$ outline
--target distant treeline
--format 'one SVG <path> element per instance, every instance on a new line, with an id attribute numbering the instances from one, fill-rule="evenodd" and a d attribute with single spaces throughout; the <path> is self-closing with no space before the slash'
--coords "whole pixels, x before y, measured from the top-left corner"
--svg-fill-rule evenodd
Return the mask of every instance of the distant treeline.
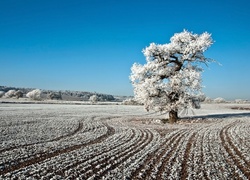
<path id="1" fill-rule="evenodd" d="M 115 101 L 119 100 L 113 97 L 115 96 L 112 95 L 96 93 L 90 92 L 78 91 L 62 90 L 64 91 L 45 90 L 41 90 L 42 92 L 42 96 L 41 94 L 42 99 L 51 99 L 75 101 L 88 101 L 91 96 L 95 95 L 98 97 L 98 101 Z M 14 90 L 18 91 L 18 90 L 22 92 L 23 94 L 23 98 L 29 92 L 35 89 L 36 88 L 20 88 L 14 87 L 0 86 L 0 91 L 7 92 L 10 90 Z"/>

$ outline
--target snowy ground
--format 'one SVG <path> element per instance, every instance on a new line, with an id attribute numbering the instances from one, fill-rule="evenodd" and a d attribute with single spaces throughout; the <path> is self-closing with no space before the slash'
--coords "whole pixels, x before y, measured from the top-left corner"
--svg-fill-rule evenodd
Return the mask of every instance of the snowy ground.
<path id="1" fill-rule="evenodd" d="M 148 113 L 140 106 L 126 106 L 114 104 L 104 105 L 34 104 L 22 104 L 0 103 L 0 179 L 13 179 L 17 178 L 24 179 L 28 177 L 35 179 L 108 179 L 112 178 L 119 179 L 243 179 L 250 179 L 250 110 L 230 109 L 237 107 L 249 109 L 250 104 L 202 104 L 202 109 L 191 111 L 182 114 L 181 121 L 174 125 L 160 123 L 160 119 L 167 118 L 164 114 Z"/>

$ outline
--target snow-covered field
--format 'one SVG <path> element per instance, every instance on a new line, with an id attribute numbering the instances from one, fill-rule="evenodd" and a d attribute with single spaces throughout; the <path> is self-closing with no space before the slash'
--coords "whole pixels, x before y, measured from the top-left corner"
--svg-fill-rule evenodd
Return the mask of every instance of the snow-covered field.
<path id="1" fill-rule="evenodd" d="M 250 110 L 244 110 L 230 109 L 236 107 L 250 108 L 250 104 L 203 104 L 201 110 L 195 110 L 194 115 L 190 110 L 189 115 L 183 114 L 180 122 L 174 125 L 166 124 L 160 124 L 160 119 L 166 116 L 153 113 L 148 113 L 140 106 L 106 105 L 76 105 L 54 104 L 0 104 L 0 179 L 102 179 L 188 179 L 250 179 Z"/>

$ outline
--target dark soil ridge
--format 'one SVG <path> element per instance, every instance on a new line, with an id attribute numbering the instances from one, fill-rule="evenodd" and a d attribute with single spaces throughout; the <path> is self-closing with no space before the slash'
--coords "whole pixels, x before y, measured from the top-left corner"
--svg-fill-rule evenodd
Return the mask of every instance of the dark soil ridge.
<path id="1" fill-rule="evenodd" d="M 250 110 L 250 107 L 233 107 L 230 109 L 237 110 Z"/>

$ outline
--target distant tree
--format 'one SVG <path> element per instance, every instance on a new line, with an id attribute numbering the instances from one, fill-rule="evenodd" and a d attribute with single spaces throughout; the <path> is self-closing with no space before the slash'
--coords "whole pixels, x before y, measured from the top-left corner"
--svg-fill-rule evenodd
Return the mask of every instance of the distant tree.
<path id="1" fill-rule="evenodd" d="M 0 98 L 2 98 L 5 94 L 5 92 L 4 91 L 0 91 Z"/>
<path id="2" fill-rule="evenodd" d="M 224 98 L 220 97 L 217 98 L 213 100 L 215 103 L 225 103 L 226 101 Z"/>
<path id="3" fill-rule="evenodd" d="M 58 100 L 62 100 L 62 97 L 61 92 L 57 93 L 53 92 L 50 92 L 47 97 L 49 99 L 53 100 L 54 99 Z"/>
<path id="4" fill-rule="evenodd" d="M 21 97 L 23 97 L 23 92 L 19 90 L 18 89 L 15 93 L 15 97 L 18 99 Z"/>
<path id="5" fill-rule="evenodd" d="M 16 96 L 16 91 L 14 90 L 9 90 L 9 91 L 5 93 L 5 97 L 8 98 L 12 98 Z"/>
<path id="6" fill-rule="evenodd" d="M 207 98 L 205 94 L 202 94 L 198 97 L 200 102 L 204 102 L 206 99 Z"/>
<path id="7" fill-rule="evenodd" d="M 240 104 L 247 103 L 247 100 L 239 99 L 235 99 L 234 102 Z"/>
<path id="8" fill-rule="evenodd" d="M 96 95 L 92 95 L 91 97 L 90 95 L 89 101 L 94 104 L 95 103 L 98 101 L 98 96 Z"/>
<path id="9" fill-rule="evenodd" d="M 37 89 L 36 89 L 34 90 L 33 90 L 27 93 L 26 96 L 31 99 L 36 100 L 41 100 L 41 90 Z"/>
<path id="10" fill-rule="evenodd" d="M 210 34 L 206 32 L 200 35 L 189 32 L 185 30 L 183 32 L 174 34 L 174 36 L 170 39 L 170 43 L 161 45 L 161 44 L 150 43 L 150 46 L 143 50 L 143 52 L 146 58 L 146 64 L 142 65 L 136 63 L 132 65 L 130 79 L 134 88 L 135 100 L 144 104 L 146 110 L 151 110 L 163 112 L 169 112 L 169 119 L 170 123 L 176 122 L 178 118 L 178 111 L 183 108 L 187 108 L 191 107 L 195 108 L 199 108 L 199 97 L 201 94 L 201 73 L 203 69 L 200 65 L 201 63 L 206 64 L 212 60 L 204 56 L 204 52 L 210 47 L 213 42 Z"/>
<path id="11" fill-rule="evenodd" d="M 125 105 L 143 105 L 139 103 L 133 98 L 128 98 L 130 99 L 126 99 L 122 101 L 122 104 Z"/>
<path id="12" fill-rule="evenodd" d="M 210 99 L 212 98 L 206 97 L 204 101 L 204 102 L 209 103 L 210 103 L 214 100 Z"/>

